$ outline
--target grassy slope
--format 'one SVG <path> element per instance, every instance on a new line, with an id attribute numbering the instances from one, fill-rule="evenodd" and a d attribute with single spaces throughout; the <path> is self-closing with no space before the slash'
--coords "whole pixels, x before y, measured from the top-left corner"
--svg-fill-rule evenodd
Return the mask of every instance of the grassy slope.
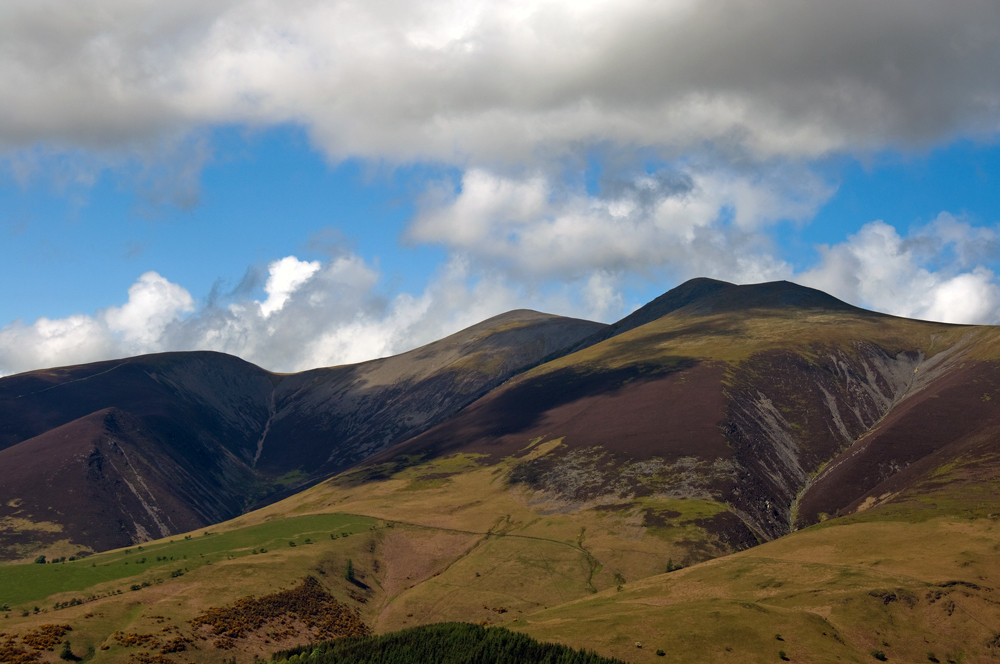
<path id="1" fill-rule="evenodd" d="M 99 661 L 126 661 L 137 649 L 115 645 L 112 632 L 157 633 L 167 626 L 184 635 L 191 632 L 186 622 L 206 608 L 231 603 L 242 596 L 266 594 L 296 584 L 307 574 L 316 575 L 337 598 L 356 607 L 379 632 L 437 621 L 511 623 L 533 612 L 666 570 L 671 561 L 680 561 L 686 550 L 676 540 L 700 536 L 698 527 L 686 522 L 722 508 L 707 501 L 651 501 L 654 507 L 672 516 L 654 529 L 645 529 L 632 509 L 591 509 L 565 515 L 506 483 L 504 476 L 515 460 L 488 466 L 471 457 L 459 456 L 406 467 L 388 479 L 357 484 L 359 478 L 350 474 L 238 519 L 190 535 L 58 564 L 0 566 L 0 602 L 11 606 L 0 622 L 0 632 L 21 633 L 45 623 L 71 624 L 70 639 L 77 654 L 93 649 Z M 257 639 L 241 642 L 238 658 L 266 653 L 295 642 Z M 217 661 L 222 654 L 206 642 L 196 641 L 201 650 L 188 650 L 179 661 Z M 559 445 L 559 440 L 526 446 L 525 455 L 539 455 Z M 349 559 L 365 591 L 342 578 Z M 86 600 L 82 605 L 54 608 L 75 598 Z"/>
<path id="2" fill-rule="evenodd" d="M 877 508 L 832 520 L 751 549 L 668 574 L 660 575 L 529 616 L 517 627 L 535 638 L 559 641 L 632 661 L 660 661 L 652 652 L 660 648 L 689 662 L 776 662 L 782 650 L 791 661 L 822 662 L 873 662 L 878 654 L 896 662 L 991 662 L 1000 659 L 1000 491 L 1000 454 L 993 457 L 948 464 L 929 474 L 924 484 Z"/>
<path id="3" fill-rule="evenodd" d="M 967 522 L 938 518 L 915 524 L 892 522 L 856 524 L 804 531 L 754 549 L 626 586 L 621 592 L 609 592 L 530 616 L 520 627 L 535 638 L 556 640 L 635 661 L 655 661 L 651 649 L 661 648 L 690 662 L 774 662 L 783 649 L 793 661 L 872 662 L 872 652 L 882 650 L 892 661 L 911 662 L 928 661 L 927 652 L 945 661 L 984 661 L 997 655 L 994 643 L 1000 612 L 993 597 L 998 586 L 997 542 L 1000 531 L 994 521 Z M 646 646 L 640 650 L 633 645 L 638 640 Z"/>
<path id="4" fill-rule="evenodd" d="M 760 309 L 737 317 L 729 312 L 714 314 L 687 314 L 683 310 L 624 333 L 607 341 L 548 363 L 534 370 L 538 372 L 553 371 L 563 367 L 593 363 L 611 368 L 652 360 L 667 354 L 736 364 L 756 353 L 776 348 L 801 351 L 807 355 L 819 345 L 850 347 L 860 339 L 879 344 L 891 353 L 903 349 L 921 349 L 930 357 L 967 337 L 967 342 L 982 348 L 976 359 L 1000 359 L 1000 348 L 986 341 L 987 336 L 995 342 L 1000 336 L 1000 331 L 992 327 L 961 326 L 917 321 L 858 310 L 854 312 L 830 311 L 818 309 L 775 310 Z"/>
<path id="5" fill-rule="evenodd" d="M 144 649 L 116 645 L 112 632 L 190 634 L 188 620 L 209 607 L 294 586 L 307 574 L 315 574 L 336 597 L 354 606 L 380 632 L 431 622 L 458 620 L 503 624 L 545 641 L 556 641 L 631 661 L 658 661 L 657 648 L 686 661 L 774 662 L 782 650 L 792 661 L 869 662 L 878 650 L 894 661 L 928 661 L 928 652 L 941 661 L 992 661 L 997 649 L 990 645 L 1000 628 L 1000 545 L 998 460 L 950 463 L 930 474 L 921 490 L 857 515 L 835 519 L 756 548 L 664 574 L 672 550 L 671 537 L 689 536 L 688 527 L 645 529 L 630 514 L 600 509 L 562 515 L 507 487 L 501 479 L 505 465 L 479 466 L 475 458 L 457 457 L 406 467 L 389 479 L 361 485 L 349 475 L 205 532 L 63 564 L 0 567 L 0 601 L 12 604 L 0 632 L 20 633 L 44 623 L 71 624 L 70 640 L 77 655 L 93 648 L 96 661 L 125 661 Z M 167 656 L 169 661 L 213 661 L 234 656 L 242 662 L 296 642 L 256 636 L 225 652 L 195 638 L 198 649 Z M 661 507 L 696 515 L 713 508 L 700 501 L 677 500 Z M 369 591 L 362 591 L 342 577 L 348 559 Z M 117 592 L 82 605 L 55 610 L 54 603 Z M 535 444 L 527 453 L 541 454 L 559 441 Z"/>

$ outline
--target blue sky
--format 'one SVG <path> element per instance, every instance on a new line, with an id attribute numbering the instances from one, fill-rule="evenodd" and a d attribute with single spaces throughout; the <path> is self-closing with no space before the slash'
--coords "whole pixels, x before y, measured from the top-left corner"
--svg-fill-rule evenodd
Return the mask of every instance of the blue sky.
<path id="1" fill-rule="evenodd" d="M 273 370 L 287 371 L 368 359 L 407 350 L 514 307 L 612 321 L 688 278 L 704 275 L 743 283 L 785 278 L 822 289 L 852 303 L 900 315 L 955 322 L 1000 324 L 1000 85 L 993 70 L 1000 59 L 1000 7 L 991 1 L 802 3 L 785 0 L 697 2 L 462 2 L 174 2 L 89 0 L 53 13 L 35 1 L 11 0 L 0 8 L 0 247 L 0 374 L 149 352 L 205 348 L 233 353 Z"/>

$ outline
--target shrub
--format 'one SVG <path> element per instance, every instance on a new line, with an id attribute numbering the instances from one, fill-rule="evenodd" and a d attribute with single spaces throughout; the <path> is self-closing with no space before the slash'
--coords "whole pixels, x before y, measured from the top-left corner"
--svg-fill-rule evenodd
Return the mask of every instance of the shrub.
<path id="1" fill-rule="evenodd" d="M 59 655 L 60 658 L 65 661 L 80 661 L 81 658 L 74 654 L 72 650 L 70 642 L 68 641 L 64 641 L 62 649 Z"/>

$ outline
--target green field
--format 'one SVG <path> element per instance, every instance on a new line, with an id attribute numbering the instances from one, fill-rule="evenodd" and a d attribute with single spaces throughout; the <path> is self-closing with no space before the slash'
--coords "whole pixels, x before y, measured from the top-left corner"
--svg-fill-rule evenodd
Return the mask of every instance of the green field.
<path id="1" fill-rule="evenodd" d="M 186 574 L 204 566 L 222 561 L 263 554 L 283 547 L 290 548 L 290 542 L 300 545 L 330 539 L 331 534 L 338 537 L 369 530 L 376 522 L 370 518 L 337 514 L 315 514 L 276 519 L 238 529 L 215 532 L 210 529 L 168 540 L 162 540 L 144 545 L 95 555 L 72 561 L 42 564 L 16 564 L 0 565 L 0 606 L 7 605 L 13 609 L 28 603 L 37 603 L 55 594 L 78 592 L 119 581 L 129 583 L 122 590 L 135 583 L 161 583 L 179 571 Z"/>

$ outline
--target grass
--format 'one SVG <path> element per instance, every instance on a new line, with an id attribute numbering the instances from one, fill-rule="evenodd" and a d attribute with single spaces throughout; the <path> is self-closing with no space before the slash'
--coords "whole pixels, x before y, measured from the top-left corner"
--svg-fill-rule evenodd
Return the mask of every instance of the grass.
<path id="1" fill-rule="evenodd" d="M 112 632 L 153 633 L 165 626 L 184 634 L 186 622 L 211 606 L 230 604 L 246 595 L 271 593 L 299 583 L 305 574 L 315 574 L 338 599 L 358 608 L 366 621 L 380 632 L 434 622 L 456 620 L 501 624 L 536 638 L 586 648 L 627 661 L 774 662 L 782 650 L 790 661 L 869 662 L 877 649 L 891 661 L 924 661 L 927 650 L 970 662 L 989 655 L 990 625 L 1000 624 L 1000 609 L 990 597 L 1000 580 L 1000 524 L 995 519 L 963 517 L 962 496 L 977 504 L 975 491 L 952 491 L 953 514 L 930 513 L 919 501 L 879 506 L 857 516 L 835 519 L 747 551 L 665 573 L 669 561 L 682 562 L 687 540 L 698 535 L 698 527 L 685 524 L 722 513 L 726 506 L 707 500 L 638 498 L 617 509 L 560 511 L 540 497 L 508 486 L 502 476 L 518 459 L 487 465 L 479 458 L 458 456 L 429 463 L 412 460 L 388 477 L 363 487 L 332 481 L 210 530 L 62 564 L 0 566 L 0 601 L 13 609 L 0 631 L 16 634 L 43 623 L 71 623 L 74 651 L 95 650 L 95 661 L 126 662 L 134 651 L 111 640 Z M 229 656 L 205 643 L 176 661 L 210 662 Z M 357 589 L 342 577 L 348 559 L 365 585 L 364 603 L 352 598 Z M 270 644 L 248 642 L 231 651 L 243 658 L 269 654 Z M 53 611 L 52 604 L 89 593 L 106 595 L 80 606 Z M 412 491 L 412 484 L 443 473 L 448 483 L 433 491 Z M 524 454 L 545 454 L 559 442 L 526 441 Z M 647 511 L 667 524 L 647 529 L 640 524 Z M 964 473 L 962 465 L 945 469 L 950 473 Z"/>
<path id="2" fill-rule="evenodd" d="M 535 372 L 547 372 L 562 368 L 591 365 L 608 369 L 661 360 L 666 356 L 695 358 L 737 364 L 762 351 L 778 348 L 800 352 L 808 359 L 824 346 L 836 345 L 849 349 L 857 339 L 866 339 L 881 346 L 893 355 L 901 349 L 922 349 L 928 358 L 969 336 L 976 359 L 1000 359 L 1000 332 L 991 328 L 946 325 L 864 313 L 851 313 L 804 309 L 783 309 L 779 310 L 750 310 L 736 324 L 730 313 L 694 316 L 678 314 L 665 317 L 537 368 Z M 736 336 L 740 343 L 732 343 Z"/>
<path id="3" fill-rule="evenodd" d="M 918 522 L 841 523 L 837 526 L 804 530 L 754 549 L 627 585 L 621 592 L 609 591 L 529 616 L 516 627 L 537 639 L 562 641 L 633 661 L 655 661 L 645 646 L 640 653 L 630 644 L 636 641 L 680 655 L 689 662 L 774 662 L 775 632 L 783 636 L 780 646 L 792 661 L 871 661 L 871 650 L 881 650 L 890 661 L 923 661 L 928 648 L 973 662 L 993 656 L 989 644 L 1000 610 L 991 596 L 1000 578 L 1000 568 L 996 565 L 1000 526 L 995 520 L 955 521 L 944 517 Z"/>
<path id="4" fill-rule="evenodd" d="M 38 603 L 55 594 L 82 592 L 97 586 L 117 581 L 125 583 L 161 582 L 176 570 L 191 571 L 214 562 L 259 554 L 263 550 L 271 550 L 289 546 L 288 542 L 305 543 L 306 539 L 317 541 L 330 538 L 330 534 L 343 535 L 366 531 L 376 522 L 371 518 L 337 514 L 325 514 L 293 517 L 261 523 L 243 528 L 216 533 L 210 529 L 190 536 L 160 541 L 136 547 L 99 554 L 78 560 L 51 564 L 10 564 L 0 566 L 0 603 L 14 607 L 28 603 Z"/>
<path id="5" fill-rule="evenodd" d="M 664 571 L 670 560 L 683 561 L 685 548 L 668 534 L 652 534 L 635 521 L 640 509 L 674 510 L 690 520 L 717 513 L 719 506 L 707 501 L 644 501 L 629 512 L 551 509 L 547 498 L 508 485 L 504 476 L 522 457 L 504 459 L 489 466 L 479 455 L 458 455 L 425 463 L 416 457 L 382 469 L 381 478 L 363 484 L 338 478 L 227 523 L 179 537 L 60 564 L 0 566 L 0 605 L 7 603 L 13 611 L 0 622 L 0 632 L 17 633 L 46 622 L 71 623 L 74 650 L 96 649 L 99 661 L 127 661 L 130 650 L 111 639 L 113 632 L 152 633 L 165 626 L 184 632 L 186 621 L 214 606 L 232 603 L 247 595 L 273 593 L 300 582 L 305 574 L 315 574 L 338 600 L 351 603 L 378 632 L 449 619 L 510 625 L 534 612 Z M 559 446 L 559 439 L 527 441 L 521 455 L 545 455 Z M 222 654 L 205 645 L 205 651 L 186 653 L 184 661 L 218 661 Z M 343 578 L 348 559 L 367 590 L 361 591 Z M 241 652 L 268 655 L 265 643 L 239 645 Z M 674 535 L 688 539 L 698 536 L 697 529 L 678 529 Z M 74 599 L 84 600 L 83 605 L 54 609 Z"/>

